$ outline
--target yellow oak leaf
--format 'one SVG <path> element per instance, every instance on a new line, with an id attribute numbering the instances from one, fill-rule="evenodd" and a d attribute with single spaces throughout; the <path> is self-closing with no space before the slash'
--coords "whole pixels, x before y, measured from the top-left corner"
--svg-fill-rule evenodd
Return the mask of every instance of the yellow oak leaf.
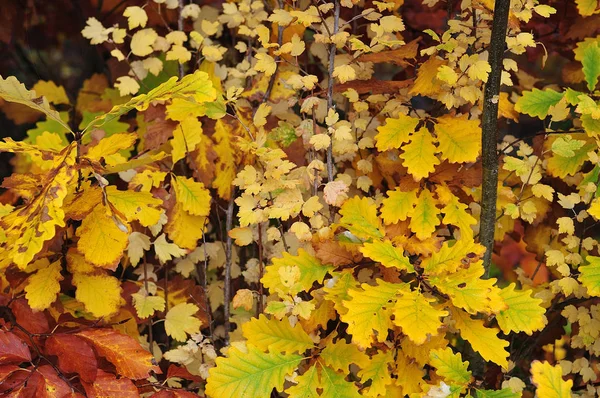
<path id="1" fill-rule="evenodd" d="M 406 356 L 402 350 L 399 350 L 396 360 L 398 378 L 395 384 L 401 389 L 401 393 L 397 396 L 404 396 L 412 394 L 418 394 L 422 392 L 421 384 L 424 384 L 423 378 L 424 374 L 423 367 L 410 358 Z M 418 345 L 419 350 L 423 348 Z"/>
<path id="2" fill-rule="evenodd" d="M 179 177 L 179 176 L 173 179 L 173 185 L 176 195 L 177 201 L 182 204 L 183 209 L 193 216 L 208 216 L 210 212 L 210 202 L 211 200 L 209 191 L 204 186 L 201 182 L 196 182 L 191 178 Z"/>
<path id="3" fill-rule="evenodd" d="M 267 318 L 265 315 L 261 314 L 258 319 L 254 318 L 242 325 L 243 335 L 254 344 L 258 348 L 265 351 L 289 354 L 294 353 L 301 353 L 313 347 L 314 343 L 308 334 L 304 331 L 298 322 L 292 327 L 289 320 L 286 316 L 280 320 Z"/>
<path id="4" fill-rule="evenodd" d="M 318 259 L 312 256 L 302 249 L 298 249 L 298 254 L 294 256 L 284 251 L 282 258 L 274 258 L 271 265 L 266 266 L 264 275 L 261 281 L 265 287 L 269 289 L 273 292 L 277 292 L 283 295 L 288 294 L 294 295 L 301 291 L 309 291 L 315 281 L 321 283 L 327 273 L 333 270 L 333 266 L 328 266 L 322 265 Z M 282 286 L 281 270 L 286 267 L 291 267 L 297 269 L 299 273 L 299 277 L 293 284 L 286 286 Z"/>
<path id="5" fill-rule="evenodd" d="M 572 395 L 571 391 L 573 384 L 572 380 L 565 381 L 563 378 L 563 370 L 560 365 L 553 366 L 549 363 L 545 361 L 543 362 L 537 360 L 532 362 L 531 367 L 532 381 L 537 387 L 536 395 L 539 397 L 550 398 L 570 398 Z"/>
<path id="6" fill-rule="evenodd" d="M 113 276 L 105 275 L 79 274 L 73 274 L 73 283 L 76 287 L 76 292 L 75 297 L 79 302 L 84 304 L 86 310 L 94 316 L 98 318 L 107 317 L 116 313 L 124 302 L 121 296 L 121 288 L 120 281 Z"/>
<path id="7" fill-rule="evenodd" d="M 216 366 L 210 369 L 205 394 L 209 397 L 267 397 L 275 389 L 282 392 L 286 376 L 296 370 L 303 357 L 295 354 L 282 354 L 271 352 L 265 353 L 250 344 L 244 352 L 235 347 L 229 348 L 228 357 L 220 357 L 215 360 Z"/>
<path id="8" fill-rule="evenodd" d="M 377 213 L 377 209 L 368 198 L 355 196 L 344 203 L 339 212 L 342 216 L 339 223 L 344 226 L 350 232 L 359 238 L 367 239 L 372 238 L 382 238 L 384 235 L 383 227 Z"/>
<path id="9" fill-rule="evenodd" d="M 476 351 L 487 361 L 493 362 L 506 369 L 508 366 L 508 359 L 509 354 L 505 349 L 510 343 L 497 337 L 499 329 L 485 327 L 482 320 L 476 319 L 472 319 L 467 313 L 460 310 L 452 310 L 452 317 L 456 323 L 456 328 L 460 330 L 461 336 L 471 344 L 472 348 Z"/>
<path id="10" fill-rule="evenodd" d="M 287 394 L 288 392 L 290 398 L 319 398 L 320 396 L 317 391 L 317 388 L 321 388 L 320 387 L 318 367 L 316 364 L 312 366 L 301 375 L 295 378 L 297 384 L 285 390 Z"/>
<path id="11" fill-rule="evenodd" d="M 403 221 L 412 216 L 417 200 L 417 189 L 406 192 L 397 187 L 396 190 L 387 192 L 388 197 L 382 200 L 381 215 L 386 225 L 397 223 L 399 221 Z"/>
<path id="12" fill-rule="evenodd" d="M 462 357 L 460 353 L 454 353 L 450 347 L 445 347 L 447 348 L 432 350 L 430 353 L 430 365 L 436 368 L 436 374 L 443 377 L 446 381 L 459 384 L 460 385 L 466 385 L 472 380 L 471 373 L 468 369 L 469 362 L 463 362 Z"/>
<path id="13" fill-rule="evenodd" d="M 586 287 L 589 295 L 594 296 L 600 296 L 600 257 L 592 256 L 587 256 L 586 259 L 588 264 L 579 267 L 580 274 L 578 278 L 582 285 Z"/>
<path id="14" fill-rule="evenodd" d="M 452 116 L 446 115 L 438 118 L 435 127 L 435 131 L 439 145 L 438 149 L 441 153 L 442 159 L 448 160 L 451 163 L 456 163 L 475 162 L 481 149 L 481 136 L 482 132 L 479 124 L 479 120 L 468 120 L 468 114 L 460 116 Z"/>
<path id="15" fill-rule="evenodd" d="M 435 166 L 440 164 L 439 160 L 435 155 L 437 149 L 433 143 L 433 139 L 427 128 L 422 128 L 413 134 L 410 143 L 403 146 L 402 148 L 404 152 L 399 157 L 404 160 L 403 165 L 407 168 L 409 173 L 414 177 L 415 181 L 420 181 L 421 179 L 426 177 L 435 170 Z"/>
<path id="16" fill-rule="evenodd" d="M 377 285 L 372 286 L 365 283 L 361 285 L 361 289 L 354 289 L 349 292 L 351 299 L 343 302 L 344 306 L 348 309 L 347 313 L 341 316 L 342 321 L 348 324 L 348 331 L 352 336 L 352 342 L 363 348 L 370 347 L 374 341 L 385 341 L 388 333 L 388 329 L 392 327 L 391 315 L 396 296 L 399 292 L 410 289 L 408 284 L 395 284 L 386 282 L 377 278 Z"/>
<path id="17" fill-rule="evenodd" d="M 85 156 L 87 158 L 98 161 L 103 158 L 106 158 L 124 149 L 131 148 L 137 139 L 137 134 L 133 133 L 117 133 L 101 139 L 98 143 L 89 149 Z"/>
<path id="18" fill-rule="evenodd" d="M 202 324 L 201 320 L 195 316 L 199 309 L 196 305 L 189 303 L 181 303 L 169 309 L 165 317 L 165 329 L 166 333 L 177 341 L 184 342 L 187 340 L 187 334 L 195 334 L 199 332 Z"/>
<path id="19" fill-rule="evenodd" d="M 400 113 L 396 119 L 388 118 L 385 121 L 385 125 L 377 127 L 378 133 L 375 137 L 377 150 L 381 152 L 392 149 L 399 149 L 403 144 L 409 140 L 410 134 L 414 132 L 420 120 Z"/>
<path id="20" fill-rule="evenodd" d="M 99 205 L 85 218 L 77 232 L 79 239 L 77 246 L 78 251 L 85 256 L 86 261 L 97 266 L 110 269 L 114 269 L 121 258 L 128 243 L 128 227 L 115 215 L 111 215 L 108 209 L 104 205 Z"/>
<path id="21" fill-rule="evenodd" d="M 368 361 L 362 369 L 358 371 L 358 375 L 361 379 L 361 383 L 365 384 L 369 380 L 371 380 L 371 385 L 364 395 L 370 397 L 376 397 L 385 396 L 389 386 L 392 382 L 390 368 L 394 362 L 394 357 L 393 353 L 390 349 L 389 351 L 383 351 L 376 354 Z"/>
<path id="22" fill-rule="evenodd" d="M 442 222 L 447 225 L 451 224 L 459 227 L 461 232 L 461 237 L 464 239 L 468 239 L 473 237 L 473 232 L 471 225 L 477 224 L 477 220 L 470 214 L 466 211 L 467 205 L 461 202 L 455 195 L 451 194 L 450 199 L 441 211 L 444 215 Z"/>
<path id="23" fill-rule="evenodd" d="M 394 247 L 388 239 L 384 241 L 376 241 L 369 243 L 365 243 L 360 250 L 362 254 L 387 267 L 393 267 L 410 272 L 414 272 L 414 269 L 408 258 L 404 254 L 404 250 L 401 248 Z"/>
<path id="24" fill-rule="evenodd" d="M 173 163 L 176 162 L 184 158 L 188 152 L 192 152 L 203 139 L 202 129 L 202 125 L 198 119 L 194 116 L 189 116 L 182 120 L 179 124 L 173 131 L 173 138 L 171 141 Z"/>
<path id="25" fill-rule="evenodd" d="M 327 344 L 321 353 L 320 358 L 324 361 L 326 365 L 337 371 L 348 372 L 350 364 L 355 364 L 362 368 L 369 362 L 369 357 L 364 352 L 360 351 L 356 345 L 346 343 L 343 339 L 331 344 Z"/>
<path id="26" fill-rule="evenodd" d="M 168 119 L 181 122 L 185 120 L 190 117 L 198 118 L 205 115 L 206 111 L 206 106 L 204 103 L 200 103 L 182 98 L 174 98 L 171 103 L 166 106 L 166 114 Z"/>
<path id="27" fill-rule="evenodd" d="M 482 254 L 484 248 L 470 239 L 461 238 L 452 245 L 448 241 L 444 242 L 439 251 L 435 252 L 429 257 L 423 260 L 421 265 L 425 272 L 430 275 L 449 274 L 456 272 L 457 269 L 462 266 L 462 261 L 469 253 Z"/>
<path id="28" fill-rule="evenodd" d="M 421 64 L 418 70 L 416 79 L 412 88 L 409 93 L 412 94 L 419 94 L 425 96 L 434 96 L 440 92 L 443 82 L 437 78 L 437 75 L 439 67 L 445 64 L 445 61 L 435 57 L 430 57 L 425 63 Z"/>
<path id="29" fill-rule="evenodd" d="M 426 297 L 418 291 L 408 290 L 401 292 L 399 298 L 397 298 L 393 313 L 395 318 L 394 323 L 402 328 L 403 333 L 409 337 L 415 344 L 419 345 L 425 342 L 428 336 L 434 336 L 438 334 L 438 330 L 442 325 L 440 318 L 448 315 L 447 311 L 435 309 L 430 303 L 435 302 L 435 299 Z"/>
<path id="30" fill-rule="evenodd" d="M 437 202 L 433 197 L 430 191 L 426 189 L 421 191 L 412 215 L 409 227 L 416 235 L 419 240 L 424 240 L 430 237 L 440 223 L 439 217 L 440 211 L 436 206 Z"/>
<path id="31" fill-rule="evenodd" d="M 231 194 L 232 182 L 236 176 L 236 162 L 235 157 L 236 151 L 234 143 L 237 135 L 240 133 L 241 127 L 239 123 L 235 129 L 229 124 L 219 119 L 215 124 L 215 132 L 213 136 L 217 144 L 214 147 L 218 157 L 216 164 L 216 169 L 219 170 L 212 184 L 213 188 L 216 188 L 219 196 L 224 199 L 228 200 Z"/>
<path id="32" fill-rule="evenodd" d="M 495 316 L 501 329 L 506 335 L 512 331 L 517 332 L 524 332 L 531 336 L 534 331 L 543 329 L 547 322 L 545 315 L 545 310 L 541 305 L 542 299 L 531 297 L 531 291 L 515 291 L 516 285 L 513 283 L 502 289 L 500 295 L 508 307 Z"/>
<path id="33" fill-rule="evenodd" d="M 164 311 L 165 307 L 165 298 L 158 296 L 152 296 L 147 293 L 144 289 L 143 289 L 138 292 L 131 295 L 136 312 L 139 317 L 143 319 L 151 316 L 157 311 Z"/>
<path id="34" fill-rule="evenodd" d="M 35 274 L 28 277 L 25 289 L 26 294 L 25 296 L 28 301 L 29 306 L 34 310 L 38 311 L 42 311 L 50 307 L 51 304 L 55 301 L 60 290 L 60 282 L 64 279 L 61 274 L 62 267 L 60 261 L 57 261 L 44 268 L 38 270 Z"/>
<path id="35" fill-rule="evenodd" d="M 117 190 L 116 186 L 107 186 L 106 191 L 108 200 L 117 210 L 123 214 L 128 222 L 138 220 L 142 226 L 147 227 L 156 224 L 159 220 L 162 211 L 156 207 L 162 205 L 162 200 L 156 198 L 149 192 L 137 192 L 128 190 L 124 191 Z"/>
<path id="36" fill-rule="evenodd" d="M 485 271 L 482 265 L 482 261 L 470 264 L 469 268 L 460 270 L 454 273 L 447 275 L 442 274 L 439 276 L 431 277 L 430 282 L 434 285 L 442 292 L 448 295 L 455 306 L 459 307 L 472 314 L 480 312 L 484 312 L 489 314 L 498 312 L 507 308 L 505 303 L 500 294 L 501 290 L 495 286 L 496 278 L 484 279 L 481 278 Z"/>

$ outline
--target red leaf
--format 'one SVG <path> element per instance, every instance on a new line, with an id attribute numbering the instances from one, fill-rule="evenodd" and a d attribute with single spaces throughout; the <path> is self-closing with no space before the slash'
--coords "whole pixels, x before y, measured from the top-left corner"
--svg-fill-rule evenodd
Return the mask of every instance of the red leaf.
<path id="1" fill-rule="evenodd" d="M 31 355 L 28 346 L 17 336 L 13 333 L 0 330 L 0 363 L 6 364 L 9 363 L 19 363 L 29 361 L 31 361 Z"/>
<path id="2" fill-rule="evenodd" d="M 18 367 L 20 366 L 10 364 L 12 365 L 1 365 L 0 368 L 0 383 L 1 385 L 2 381 L 8 377 L 14 372 L 22 368 Z"/>
<path id="3" fill-rule="evenodd" d="M 199 396 L 198 395 L 187 391 L 181 390 L 162 390 L 152 395 L 151 398 L 196 398 Z"/>
<path id="4" fill-rule="evenodd" d="M 56 371 L 49 365 L 43 365 L 38 368 L 38 372 L 42 375 L 45 383 L 45 388 L 42 388 L 42 391 L 45 391 L 45 395 L 40 395 L 50 398 L 66 397 L 72 395 L 73 391 L 65 381 L 59 377 Z"/>
<path id="5" fill-rule="evenodd" d="M 171 364 L 167 371 L 167 378 L 176 377 L 182 378 L 188 380 L 195 381 L 199 382 L 203 380 L 201 376 L 191 374 L 185 367 L 181 367 L 173 364 Z"/>
<path id="6" fill-rule="evenodd" d="M 139 397 L 138 390 L 131 380 L 126 378 L 117 379 L 113 374 L 107 373 L 101 370 L 98 370 L 97 377 L 93 383 L 82 382 L 83 385 L 88 397 L 108 397 L 131 398 L 135 398 Z"/>
<path id="7" fill-rule="evenodd" d="M 116 330 L 107 328 L 100 329 L 89 329 L 75 334 L 81 337 L 94 346 L 99 355 L 103 356 L 115 366 L 119 374 L 134 380 L 147 378 L 151 370 L 161 374 L 160 367 L 153 365 L 153 358 L 152 354 L 142 348 L 142 347 L 135 339 Z"/>
<path id="8" fill-rule="evenodd" d="M 58 357 L 58 366 L 64 373 L 76 373 L 80 375 L 81 380 L 88 382 L 92 382 L 96 379 L 97 365 L 96 357 L 93 350 L 89 344 L 81 338 L 73 335 L 63 334 L 57 334 L 50 337 L 46 340 L 45 348 L 47 353 Z"/>
<path id="9" fill-rule="evenodd" d="M 48 320 L 43 312 L 34 312 L 23 297 L 12 302 L 10 307 L 16 319 L 16 322 L 30 333 L 35 334 L 39 334 L 48 332 L 50 328 L 49 327 Z"/>

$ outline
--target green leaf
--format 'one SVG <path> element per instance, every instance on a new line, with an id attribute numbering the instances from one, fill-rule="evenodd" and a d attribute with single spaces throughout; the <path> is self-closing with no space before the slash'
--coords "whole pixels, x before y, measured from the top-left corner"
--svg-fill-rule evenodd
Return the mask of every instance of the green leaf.
<path id="1" fill-rule="evenodd" d="M 56 133 L 61 139 L 61 141 L 65 146 L 68 145 L 68 140 L 66 137 L 66 133 L 70 131 L 65 128 L 63 124 L 58 122 L 53 119 L 46 119 L 48 120 L 43 120 L 36 123 L 36 127 L 27 131 L 27 135 L 30 143 L 36 143 L 36 138 L 46 132 Z M 59 115 L 64 122 L 64 123 L 68 123 L 69 117 L 68 112 L 60 112 Z"/>
<path id="2" fill-rule="evenodd" d="M 372 286 L 365 283 L 361 285 L 361 289 L 354 289 L 349 292 L 352 299 L 344 302 L 344 306 L 349 310 L 346 314 L 340 314 L 342 321 L 348 324 L 348 330 L 352 337 L 352 341 L 362 347 L 369 347 L 375 338 L 373 331 L 377 331 L 377 341 L 386 341 L 388 330 L 392 325 L 391 320 L 391 312 L 393 308 L 397 294 L 401 291 L 407 289 L 408 284 L 392 284 L 377 278 L 377 285 Z"/>
<path id="3" fill-rule="evenodd" d="M 591 44 L 584 49 L 582 53 L 583 59 L 582 57 L 583 72 L 587 83 L 587 87 L 589 91 L 593 91 L 597 85 L 598 79 L 600 76 L 600 47 L 597 41 Z"/>
<path id="4" fill-rule="evenodd" d="M 471 372 L 468 370 L 469 362 L 463 362 L 460 353 L 454 353 L 450 347 L 445 347 L 447 348 L 432 350 L 430 353 L 430 364 L 436 368 L 436 373 L 440 376 L 444 377 L 445 380 L 449 382 L 455 382 L 464 385 L 468 384 L 471 379 Z"/>
<path id="5" fill-rule="evenodd" d="M 243 335 L 253 345 L 264 351 L 290 353 L 299 352 L 301 353 L 315 345 L 309 335 L 303 330 L 299 323 L 292 327 L 287 317 L 280 320 L 272 319 L 268 319 L 265 315 L 261 314 L 258 319 L 254 318 L 242 325 Z"/>
<path id="6" fill-rule="evenodd" d="M 7 101 L 21 104 L 45 114 L 48 118 L 53 120 L 61 126 L 67 131 L 72 133 L 70 127 L 61 119 L 60 115 L 56 110 L 52 109 L 48 101 L 45 97 L 39 97 L 34 90 L 27 90 L 25 86 L 17 80 L 18 79 L 12 75 L 5 79 L 0 76 L 0 98 L 1 98 Z"/>
<path id="7" fill-rule="evenodd" d="M 436 228 L 440 223 L 439 217 L 440 211 L 436 205 L 437 201 L 433 197 L 430 191 L 424 188 L 419 197 L 413 213 L 411 217 L 410 228 L 416 235 L 418 239 L 423 240 L 427 239 L 435 232 Z"/>
<path id="8" fill-rule="evenodd" d="M 576 151 L 580 149 L 584 144 L 585 146 L 585 141 L 578 140 L 574 140 L 570 135 L 564 135 L 566 136 L 556 138 L 552 144 L 551 148 L 553 153 L 559 156 L 566 157 L 571 157 L 575 156 Z"/>
<path id="9" fill-rule="evenodd" d="M 109 112 L 94 119 L 82 130 L 86 132 L 93 126 L 101 126 L 114 120 L 134 109 L 141 111 L 146 110 L 152 101 L 161 100 L 168 100 L 174 98 L 185 98 L 190 101 L 195 101 L 199 103 L 214 101 L 216 98 L 216 91 L 207 73 L 201 71 L 197 71 L 192 74 L 186 75 L 179 82 L 177 77 L 171 77 L 169 80 L 145 94 L 138 95 L 124 104 L 114 106 Z"/>
<path id="10" fill-rule="evenodd" d="M 501 390 L 476 390 L 476 397 L 479 398 L 520 398 L 522 394 L 513 391 L 509 388 L 505 388 Z"/>
<path id="11" fill-rule="evenodd" d="M 310 255 L 304 249 L 299 249 L 296 257 L 284 251 L 282 258 L 274 258 L 271 265 L 266 266 L 266 271 L 261 281 L 265 287 L 275 292 L 286 294 L 296 294 L 301 291 L 309 291 L 315 281 L 321 283 L 328 272 L 333 271 L 334 267 L 330 266 L 322 265 L 318 259 Z M 283 267 L 297 267 L 300 273 L 300 277 L 293 286 L 287 287 L 282 285 L 280 271 Z"/>
<path id="12" fill-rule="evenodd" d="M 296 377 L 297 384 L 287 389 L 286 391 L 289 395 L 289 398 L 318 398 L 317 388 L 320 387 L 318 375 L 318 370 L 316 365 L 312 365 L 305 373 L 300 376 Z"/>
<path id="13" fill-rule="evenodd" d="M 298 366 L 303 357 L 291 354 L 284 355 L 277 353 L 264 353 L 257 348 L 249 345 L 247 354 L 234 347 L 230 347 L 227 358 L 220 357 L 216 359 L 216 366 L 209 370 L 209 376 L 206 388 L 206 395 L 213 398 L 230 397 L 269 397 L 274 388 L 282 392 L 286 374 L 290 375 Z"/>
<path id="14" fill-rule="evenodd" d="M 535 88 L 531 91 L 525 91 L 515 104 L 515 108 L 518 112 L 543 119 L 548 115 L 549 108 L 557 104 L 562 98 L 564 94 L 548 89 L 543 91 Z"/>
<path id="15" fill-rule="evenodd" d="M 372 357 L 363 369 L 358 372 L 358 375 L 361 379 L 361 383 L 364 384 L 369 380 L 371 380 L 371 384 L 368 391 L 368 396 L 385 396 L 387 388 L 392 382 L 389 366 L 394 363 L 394 358 L 391 351 L 380 352 Z"/>
<path id="16" fill-rule="evenodd" d="M 359 398 L 361 397 L 355 384 L 345 380 L 345 373 L 341 374 L 328 367 L 323 367 L 321 371 L 321 386 L 322 390 L 321 398 Z"/>
<path id="17" fill-rule="evenodd" d="M 531 291 L 515 291 L 516 285 L 513 283 L 501 290 L 500 295 L 509 308 L 502 310 L 497 316 L 498 324 L 503 332 L 508 335 L 511 331 L 520 332 L 524 332 L 530 335 L 535 331 L 543 329 L 546 324 L 545 309 L 541 306 L 542 300 L 531 297 Z"/>
<path id="18" fill-rule="evenodd" d="M 111 135 L 119 133 L 127 132 L 129 128 L 129 124 L 121 122 L 118 118 L 112 120 L 102 124 L 101 130 L 105 132 L 105 137 L 111 136 Z M 78 127 L 80 129 L 89 128 L 93 128 L 92 122 L 104 114 L 101 112 L 93 112 L 83 111 L 83 117 L 81 122 Z M 85 144 L 91 142 L 91 137 L 87 136 L 81 141 Z"/>
<path id="19" fill-rule="evenodd" d="M 364 239 L 376 238 L 379 239 L 384 236 L 384 231 L 377 213 L 377 208 L 368 198 L 355 196 L 344 203 L 340 210 L 341 217 L 340 224 L 357 237 Z"/>
<path id="20" fill-rule="evenodd" d="M 586 258 L 588 265 L 580 266 L 579 269 L 580 274 L 578 278 L 582 285 L 586 287 L 589 295 L 594 296 L 600 296 L 600 257 L 592 256 L 587 256 Z"/>

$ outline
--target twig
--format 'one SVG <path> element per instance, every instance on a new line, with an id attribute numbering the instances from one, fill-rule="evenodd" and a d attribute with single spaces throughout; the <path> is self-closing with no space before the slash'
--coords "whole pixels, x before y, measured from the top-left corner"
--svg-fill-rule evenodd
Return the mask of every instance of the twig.
<path id="1" fill-rule="evenodd" d="M 327 114 L 329 114 L 329 110 L 333 108 L 333 93 L 334 79 L 333 75 L 336 50 L 336 44 L 332 43 L 329 48 L 328 82 L 327 95 Z M 333 140 L 331 140 L 327 151 L 327 164 L 328 180 L 329 182 L 333 181 L 333 151 L 332 153 Z M 340 13 L 340 4 L 339 0 L 334 0 L 334 21 L 333 34 L 338 34 Z"/>
<path id="2" fill-rule="evenodd" d="M 278 73 L 281 56 L 277 55 L 274 60 L 275 60 L 276 66 L 275 72 L 271 76 L 268 85 L 267 89 L 262 100 L 262 103 L 266 103 L 269 99 L 271 93 L 273 89 Z M 281 48 L 283 40 L 283 36 L 284 26 L 278 25 L 278 39 L 277 37 L 278 48 Z M 280 9 L 284 10 L 284 5 L 283 0 L 278 0 L 278 5 Z"/>
<path id="3" fill-rule="evenodd" d="M 486 249 L 484 256 L 484 267 L 488 276 L 491 263 L 494 240 L 498 176 L 498 157 L 497 153 L 498 131 L 497 118 L 503 55 L 505 45 L 508 17 L 510 5 L 510 0 L 496 0 L 495 3 L 491 42 L 489 50 L 489 61 L 491 69 L 485 88 L 482 121 L 482 159 L 483 173 L 480 227 L 480 242 Z"/>
<path id="4" fill-rule="evenodd" d="M 224 307 L 225 345 L 229 346 L 230 320 L 230 312 L 231 290 L 231 278 L 232 256 L 232 239 L 229 234 L 229 232 L 233 226 L 233 217 L 235 193 L 235 187 L 233 187 L 231 193 L 231 198 L 230 198 L 226 214 L 226 257 L 224 283 Z"/>
<path id="5" fill-rule="evenodd" d="M 178 30 L 183 33 L 184 28 L 183 17 L 182 13 L 184 6 L 184 0 L 178 0 Z M 180 81 L 183 77 L 184 73 L 183 65 L 180 61 L 178 64 L 178 69 L 179 77 Z"/>
<path id="6" fill-rule="evenodd" d="M 203 266 L 200 273 L 200 269 L 197 264 L 197 272 L 204 295 L 205 306 L 208 319 L 211 341 L 212 342 L 214 338 L 213 333 L 212 315 L 209 296 L 208 291 L 208 256 L 206 244 L 206 237 L 204 231 L 206 227 L 206 223 L 208 222 L 208 216 L 205 220 L 205 223 L 203 227 L 202 236 L 204 256 Z"/>
<path id="7" fill-rule="evenodd" d="M 153 331 L 152 318 L 148 317 L 147 325 L 148 329 L 148 334 L 149 350 L 152 355 L 154 355 L 153 348 Z M 144 270 L 143 268 L 144 278 L 144 287 L 147 295 L 149 290 L 148 284 L 147 265 L 146 257 L 144 253 L 143 260 L 144 260 L 143 264 Z"/>
<path id="8" fill-rule="evenodd" d="M 263 299 L 263 285 L 261 280 L 263 276 L 264 271 L 263 256 L 263 248 L 262 229 L 262 225 L 260 222 L 258 225 L 258 246 L 259 268 L 258 295 L 257 308 L 257 315 L 256 313 L 257 319 L 264 310 Z"/>

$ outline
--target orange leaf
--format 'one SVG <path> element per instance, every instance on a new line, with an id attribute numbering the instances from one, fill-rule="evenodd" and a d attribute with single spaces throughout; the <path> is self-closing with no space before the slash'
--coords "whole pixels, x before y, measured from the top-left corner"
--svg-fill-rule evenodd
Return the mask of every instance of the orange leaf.
<path id="1" fill-rule="evenodd" d="M 96 379 L 97 369 L 97 361 L 93 350 L 90 345 L 80 338 L 76 336 L 68 334 L 56 334 L 49 337 L 46 341 L 45 347 L 47 353 L 58 357 L 58 366 L 64 373 L 76 373 L 80 375 L 81 380 L 88 382 L 92 382 Z"/>
<path id="2" fill-rule="evenodd" d="M 88 383 L 84 382 L 82 383 L 88 396 L 93 397 L 109 397 L 132 398 L 136 398 L 140 396 L 138 390 L 131 380 L 124 378 L 118 379 L 113 375 L 98 369 L 98 375 L 96 379 L 93 383 Z"/>
<path id="3" fill-rule="evenodd" d="M 153 362 L 153 356 L 143 348 L 136 340 L 113 329 L 105 328 L 99 329 L 87 329 L 75 334 L 81 337 L 94 346 L 99 355 L 103 356 L 116 367 L 117 372 L 121 375 L 135 380 L 147 378 L 150 371 L 161 373 L 160 369 Z M 95 385 L 100 377 L 100 370 L 96 380 Z M 117 396 L 108 394 L 107 396 Z"/>

